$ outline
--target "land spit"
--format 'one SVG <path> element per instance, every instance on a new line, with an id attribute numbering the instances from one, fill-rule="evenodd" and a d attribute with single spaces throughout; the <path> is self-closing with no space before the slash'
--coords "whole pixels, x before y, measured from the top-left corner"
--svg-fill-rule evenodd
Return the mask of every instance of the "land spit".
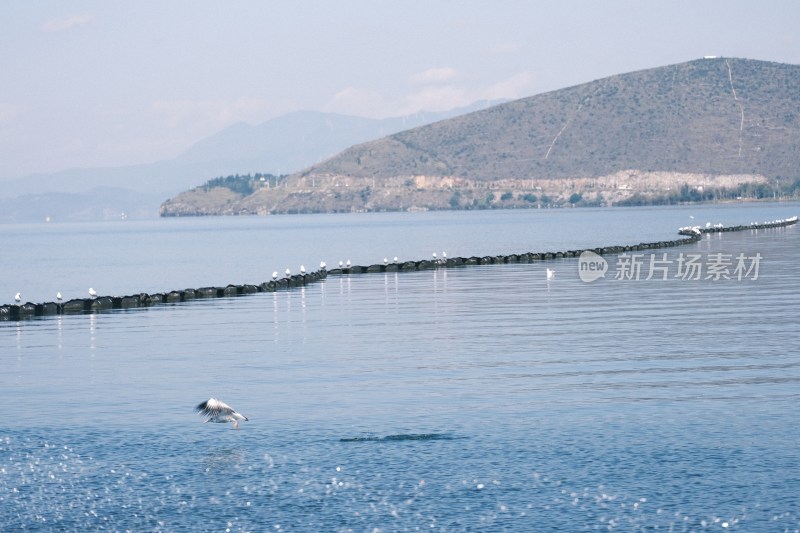
<path id="1" fill-rule="evenodd" d="M 610 255 L 652 249 L 668 248 L 695 243 L 706 233 L 728 232 L 786 227 L 797 223 L 798 216 L 785 219 L 727 227 L 720 225 L 703 227 L 697 226 L 680 228 L 678 232 L 683 238 L 664 241 L 641 243 L 633 245 L 616 245 L 586 249 L 551 252 L 524 252 L 511 255 L 459 257 L 441 257 L 424 260 L 400 262 L 388 262 L 367 266 L 347 266 L 327 270 L 323 263 L 318 271 L 276 278 L 256 285 L 248 284 L 178 290 L 160 293 L 142 293 L 124 296 L 106 296 L 57 302 L 14 304 L 0 306 L 0 321 L 13 321 L 59 315 L 98 313 L 121 309 L 131 309 L 178 303 L 201 299 L 231 297 L 290 289 L 313 284 L 330 276 L 388 272 L 399 272 L 478 265 L 514 263 L 530 263 L 565 258 L 579 257 L 585 250 L 601 255 Z"/>

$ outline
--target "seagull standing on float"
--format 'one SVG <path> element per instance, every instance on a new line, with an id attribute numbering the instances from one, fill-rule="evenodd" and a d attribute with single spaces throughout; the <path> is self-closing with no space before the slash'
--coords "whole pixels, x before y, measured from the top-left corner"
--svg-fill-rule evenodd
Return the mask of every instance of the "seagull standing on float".
<path id="1" fill-rule="evenodd" d="M 247 417 L 239 413 L 224 402 L 215 398 L 210 399 L 198 405 L 195 409 L 199 414 L 205 418 L 204 423 L 212 422 L 219 423 L 224 423 L 233 422 L 233 428 L 239 430 L 239 420 L 248 421 Z"/>

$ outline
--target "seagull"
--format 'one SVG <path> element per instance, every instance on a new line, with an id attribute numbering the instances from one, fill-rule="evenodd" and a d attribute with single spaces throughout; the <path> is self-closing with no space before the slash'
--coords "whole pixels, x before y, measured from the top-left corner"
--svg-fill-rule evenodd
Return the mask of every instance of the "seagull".
<path id="1" fill-rule="evenodd" d="M 285 273 L 285 277 L 287 278 L 291 277 L 291 272 L 289 268 L 286 268 Z"/>
<path id="2" fill-rule="evenodd" d="M 14 298 L 17 303 L 21 302 L 21 293 L 19 292 L 17 292 Z"/>
<path id="3" fill-rule="evenodd" d="M 195 409 L 198 413 L 205 418 L 204 423 L 212 422 L 221 423 L 233 422 L 235 429 L 239 429 L 239 420 L 248 421 L 247 417 L 239 413 L 224 402 L 215 398 L 210 399 L 198 405 Z"/>
<path id="4" fill-rule="evenodd" d="M 343 262 L 340 260 L 338 264 L 340 269 L 341 268 L 343 267 Z"/>
<path id="5" fill-rule="evenodd" d="M 351 261 L 348 259 L 346 262 L 347 269 L 348 268 L 352 267 L 351 266 Z"/>
<path id="6" fill-rule="evenodd" d="M 321 261 L 320 264 L 320 270 L 326 270 L 326 265 L 325 261 Z"/>
<path id="7" fill-rule="evenodd" d="M 384 265 L 388 265 L 388 258 L 384 258 L 383 263 L 384 261 Z"/>
<path id="8" fill-rule="evenodd" d="M 301 265 L 300 268 L 300 272 L 301 274 L 305 274 L 306 272 L 304 265 Z"/>
<path id="9" fill-rule="evenodd" d="M 398 263 L 398 257 L 396 256 L 394 256 L 393 261 L 395 264 Z"/>
<path id="10" fill-rule="evenodd" d="M 554 279 L 555 274 L 555 270 L 553 270 L 549 268 L 547 268 L 546 271 L 546 276 L 548 281 Z"/>
<path id="11" fill-rule="evenodd" d="M 57 298 L 58 303 L 61 303 L 62 301 L 62 296 L 60 292 L 57 292 L 56 298 Z"/>
<path id="12" fill-rule="evenodd" d="M 275 270 L 272 274 L 272 280 L 274 281 L 278 279 L 278 272 L 276 271 Z"/>
<path id="13" fill-rule="evenodd" d="M 90 287 L 88 293 L 89 291 L 89 296 L 92 298 L 96 298 L 97 294 L 97 293 L 94 289 Z"/>

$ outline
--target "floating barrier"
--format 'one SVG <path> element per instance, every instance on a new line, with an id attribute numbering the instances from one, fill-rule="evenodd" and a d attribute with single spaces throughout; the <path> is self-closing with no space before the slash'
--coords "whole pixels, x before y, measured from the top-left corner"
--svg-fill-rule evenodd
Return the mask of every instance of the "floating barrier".
<path id="1" fill-rule="evenodd" d="M 767 222 L 725 227 L 718 225 L 683 227 L 677 232 L 684 237 L 673 240 L 642 243 L 631 245 L 615 245 L 582 250 L 572 250 L 552 252 L 526 252 L 501 256 L 445 257 L 426 260 L 384 263 L 366 266 L 342 266 L 328 271 L 323 262 L 318 271 L 287 276 L 258 284 L 228 285 L 224 287 L 204 287 L 149 294 L 143 293 L 118 297 L 104 296 L 82 299 L 74 299 L 61 303 L 54 302 L 0 305 L 0 321 L 16 321 L 49 316 L 99 313 L 123 309 L 144 308 L 159 305 L 176 304 L 199 299 L 235 297 L 265 292 L 273 292 L 306 286 L 324 280 L 328 276 L 391 272 L 415 271 L 440 268 L 513 263 L 528 263 L 578 257 L 587 250 L 602 256 L 652 249 L 676 247 L 697 242 L 704 233 L 729 232 L 784 227 L 798 223 L 798 216 L 789 218 Z"/>
<path id="2" fill-rule="evenodd" d="M 751 230 L 766 229 L 784 227 L 798 223 L 798 217 L 794 216 L 786 219 L 779 219 L 771 221 L 758 223 L 759 222 L 752 222 L 748 225 L 728 226 L 727 227 L 720 224 L 715 224 L 707 223 L 705 227 L 697 226 L 679 228 L 678 233 L 682 235 L 701 235 L 707 233 L 729 232 Z"/>

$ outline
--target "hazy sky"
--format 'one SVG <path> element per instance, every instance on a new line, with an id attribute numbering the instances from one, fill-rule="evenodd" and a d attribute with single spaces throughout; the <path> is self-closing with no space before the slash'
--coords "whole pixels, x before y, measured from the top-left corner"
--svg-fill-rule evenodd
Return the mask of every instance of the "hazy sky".
<path id="1" fill-rule="evenodd" d="M 586 82 L 609 75 L 682 62 L 711 54 L 800 64 L 800 1 L 630 1 L 626 0 L 548 1 L 375 1 L 266 1 L 36 0 L 3 3 L 0 7 L 0 180 L 76 167 L 116 166 L 174 158 L 198 140 L 237 122 L 259 123 L 294 110 L 318 110 L 382 118 L 426 110 L 437 111 L 465 105 L 479 99 L 518 98 Z"/>

